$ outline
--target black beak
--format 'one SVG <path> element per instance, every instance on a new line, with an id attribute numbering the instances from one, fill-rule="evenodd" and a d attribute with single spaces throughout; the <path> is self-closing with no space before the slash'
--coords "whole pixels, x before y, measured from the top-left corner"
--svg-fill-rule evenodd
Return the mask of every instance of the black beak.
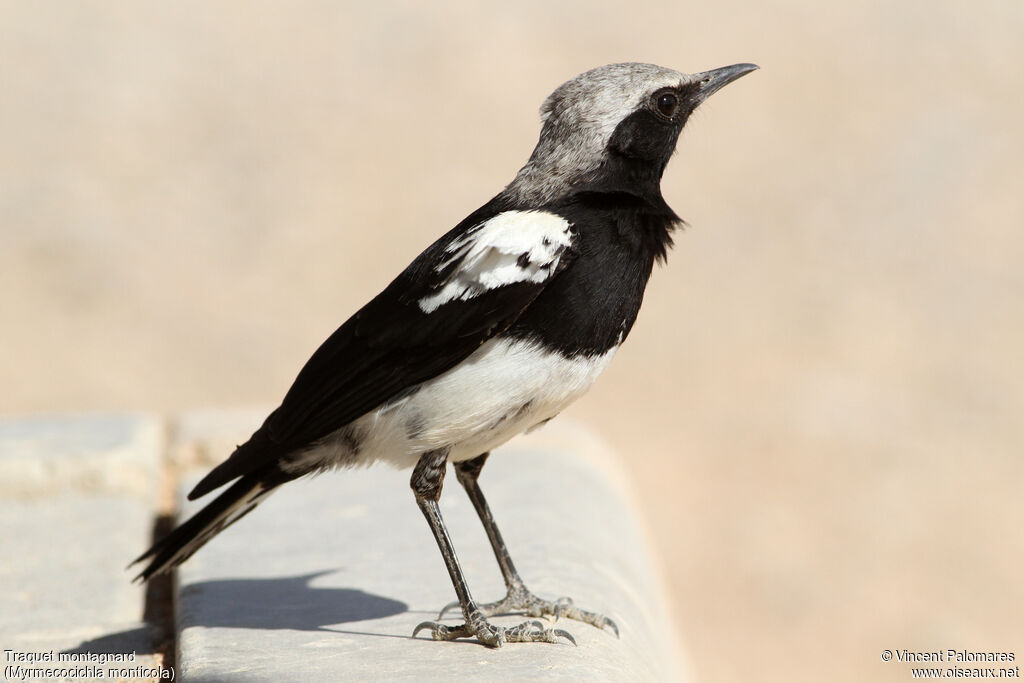
<path id="1" fill-rule="evenodd" d="M 757 65 L 749 63 L 741 63 L 696 74 L 692 77 L 699 82 L 698 101 L 703 101 L 729 83 L 759 68 Z"/>

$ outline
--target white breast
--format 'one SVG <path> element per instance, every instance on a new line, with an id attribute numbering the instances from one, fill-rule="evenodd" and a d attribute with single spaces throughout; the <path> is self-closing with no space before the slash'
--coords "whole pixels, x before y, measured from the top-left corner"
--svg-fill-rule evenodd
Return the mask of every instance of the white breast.
<path id="1" fill-rule="evenodd" d="M 472 458 L 499 446 L 511 438 L 553 417 L 586 392 L 614 355 L 615 347 L 601 356 L 568 358 L 559 353 L 546 350 L 536 343 L 509 339 L 491 339 L 456 367 L 424 383 L 411 395 L 364 415 L 342 431 L 345 435 L 334 440 L 330 437 L 291 465 L 296 468 L 362 465 L 381 460 L 399 467 L 412 467 L 423 452 L 440 448 L 450 448 L 449 459 L 454 462 Z M 354 435 L 359 445 L 352 449 Z"/>

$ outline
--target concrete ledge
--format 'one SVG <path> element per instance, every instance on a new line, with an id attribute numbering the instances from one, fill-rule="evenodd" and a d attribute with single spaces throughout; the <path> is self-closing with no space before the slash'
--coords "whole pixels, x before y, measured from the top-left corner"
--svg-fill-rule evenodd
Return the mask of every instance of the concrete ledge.
<path id="1" fill-rule="evenodd" d="M 213 461 L 219 461 L 257 426 L 264 412 L 188 413 L 169 430 L 162 419 L 143 415 L 51 416 L 0 420 L 0 531 L 5 551 L 0 560 L 0 648 L 22 653 L 96 655 L 134 653 L 129 665 L 159 672 L 164 653 L 154 642 L 154 633 L 173 629 L 176 681 L 522 679 L 656 681 L 685 679 L 652 552 L 617 460 L 585 429 L 563 419 L 494 453 L 480 480 L 526 585 L 543 597 L 571 596 L 583 608 L 608 614 L 621 628 L 621 639 L 582 623 L 563 621 L 580 645 L 514 644 L 492 651 L 472 642 L 436 643 L 424 636 L 410 638 L 413 628 L 455 597 L 436 546 L 408 488 L 409 472 L 382 467 L 340 472 L 290 484 L 188 561 L 177 576 L 177 630 L 167 621 L 143 622 L 144 590 L 131 582 L 125 564 L 147 547 L 158 511 L 159 481 L 192 464 L 182 481 L 179 497 Z M 441 506 L 475 597 L 483 602 L 500 598 L 505 590 L 482 528 L 465 494 L 451 476 Z M 157 597 L 155 614 L 169 615 L 171 602 Z M 178 463 L 169 470 L 164 453 L 174 453 Z M 495 618 L 497 623 L 516 624 L 525 618 Z M 120 674 L 126 680 L 147 680 L 145 676 Z M 196 506 L 183 504 L 182 517 Z"/>
<path id="2" fill-rule="evenodd" d="M 409 473 L 382 467 L 334 473 L 288 485 L 188 561 L 180 570 L 178 662 L 182 679 L 207 681 L 508 679 L 660 681 L 681 679 L 673 628 L 664 611 L 665 599 L 651 560 L 651 551 L 616 465 L 587 431 L 567 423 L 553 424 L 494 453 L 480 480 L 526 585 L 542 597 L 572 596 L 579 606 L 604 613 L 619 623 L 621 638 L 575 621 L 558 624 L 573 634 L 580 645 L 514 644 L 493 651 L 471 642 L 439 643 L 409 636 L 420 621 L 435 618 L 440 607 L 456 598 L 438 551 L 408 487 Z M 450 477 L 442 499 L 443 512 L 475 597 L 484 601 L 500 598 L 505 590 L 480 523 L 459 485 Z M 495 618 L 497 623 L 516 624 L 525 617 Z M 197 479 L 188 477 L 183 492 Z"/>

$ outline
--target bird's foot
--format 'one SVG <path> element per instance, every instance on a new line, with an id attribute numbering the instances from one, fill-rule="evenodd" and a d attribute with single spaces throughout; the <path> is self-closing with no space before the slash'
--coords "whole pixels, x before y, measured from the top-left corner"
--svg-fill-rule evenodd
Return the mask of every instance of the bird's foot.
<path id="1" fill-rule="evenodd" d="M 600 614 L 583 610 L 575 606 L 571 598 L 563 597 L 554 601 L 544 600 L 534 595 L 523 584 L 511 588 L 504 599 L 494 602 L 480 605 L 478 609 L 484 617 L 516 613 L 522 613 L 531 617 L 553 617 L 556 621 L 562 618 L 572 619 L 590 624 L 602 630 L 606 628 L 612 631 L 618 639 L 619 633 L 617 625 L 610 619 Z M 446 605 L 441 611 L 437 619 L 442 619 L 447 611 L 460 606 L 459 601 Z"/>
<path id="2" fill-rule="evenodd" d="M 420 623 L 413 632 L 413 638 L 422 630 L 429 630 L 433 639 L 450 641 L 460 638 L 476 638 L 483 644 L 497 649 L 508 642 L 538 642 L 557 643 L 561 638 L 576 646 L 576 642 L 572 635 L 562 629 L 546 629 L 541 621 L 526 622 L 510 627 L 503 627 L 490 624 L 480 610 L 471 611 L 468 621 L 457 626 L 449 626 L 436 622 L 428 621 Z"/>

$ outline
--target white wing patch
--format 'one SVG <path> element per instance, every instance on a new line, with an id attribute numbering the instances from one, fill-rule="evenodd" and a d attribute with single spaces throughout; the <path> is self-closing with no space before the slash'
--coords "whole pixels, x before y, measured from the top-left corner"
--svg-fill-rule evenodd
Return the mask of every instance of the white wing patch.
<path id="1" fill-rule="evenodd" d="M 520 282 L 542 282 L 553 274 L 560 258 L 572 239 L 570 223 L 558 215 L 542 211 L 506 211 L 470 229 L 446 248 L 446 253 L 452 254 L 434 269 L 440 273 L 455 263 L 455 268 L 436 292 L 419 300 L 417 305 L 426 313 L 430 313 L 449 301 L 470 299 L 490 290 Z"/>

